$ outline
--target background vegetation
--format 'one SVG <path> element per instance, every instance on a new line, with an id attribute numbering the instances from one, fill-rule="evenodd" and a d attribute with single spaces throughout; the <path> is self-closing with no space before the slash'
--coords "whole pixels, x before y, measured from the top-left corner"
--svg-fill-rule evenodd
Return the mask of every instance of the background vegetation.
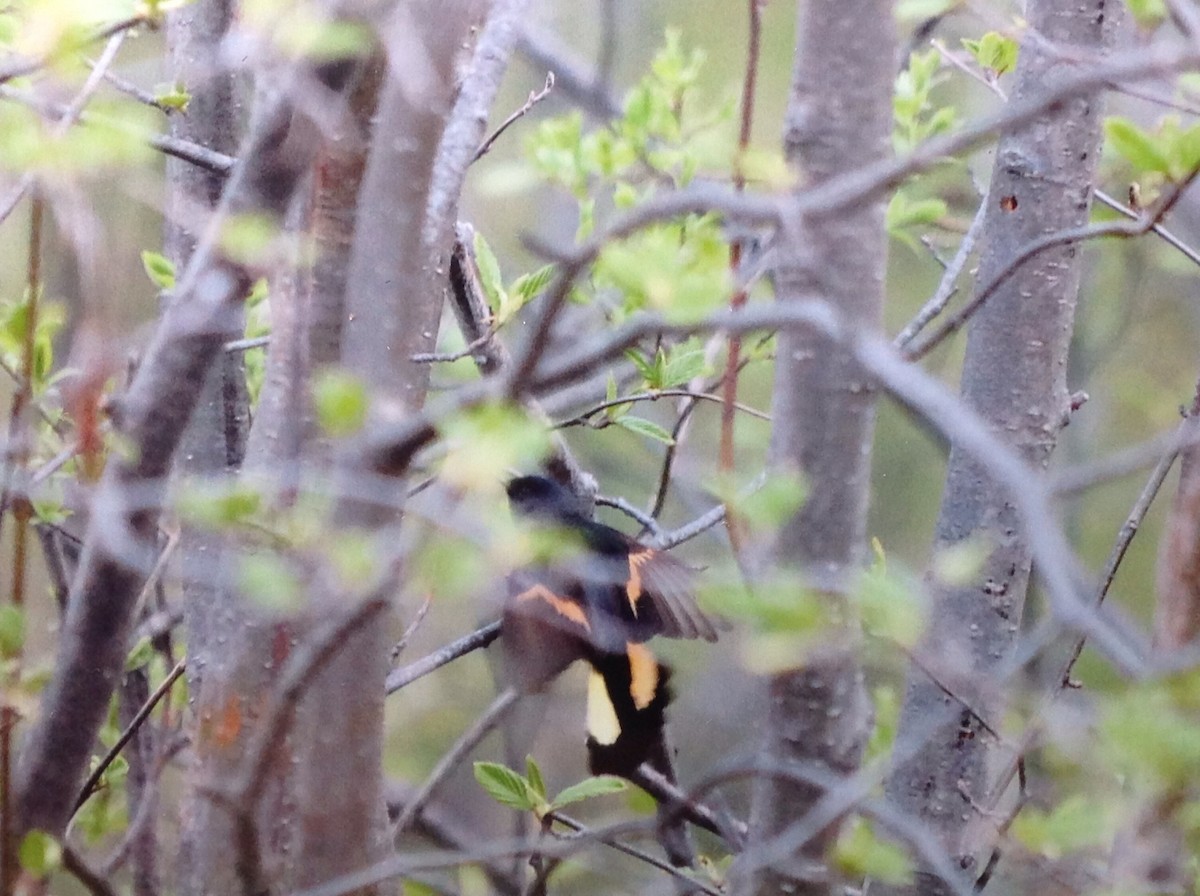
<path id="1" fill-rule="evenodd" d="M 701 603 L 734 623 L 718 644 L 661 644 L 678 692 L 669 716 L 682 786 L 719 817 L 719 833 L 700 831 L 692 886 L 743 893 L 874 887 L 912 892 L 1181 892 L 1194 890 L 1200 844 L 1196 549 L 1197 211 L 1191 184 L 1200 168 L 1200 15 L 1188 0 L 1118 4 L 897 2 L 446 3 L 16 2 L 0 7 L 0 404 L 6 410 L 0 504 L 0 651 L 5 663 L 0 743 L 0 892 L 351 892 L 403 882 L 407 892 L 667 892 L 681 884 L 653 862 L 653 803 L 638 789 L 594 782 L 546 804 L 586 777 L 580 670 L 512 709 L 491 647 L 508 574 L 532 549 L 510 525 L 503 480 L 545 464 L 597 504 L 597 516 L 703 568 Z"/>

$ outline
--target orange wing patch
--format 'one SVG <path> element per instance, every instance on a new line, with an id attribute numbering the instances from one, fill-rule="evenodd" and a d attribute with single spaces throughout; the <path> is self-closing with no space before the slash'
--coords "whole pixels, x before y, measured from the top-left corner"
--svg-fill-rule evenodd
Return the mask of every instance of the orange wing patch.
<path id="1" fill-rule="evenodd" d="M 626 592 L 631 610 L 636 620 L 638 613 L 638 602 L 644 593 L 641 574 L 641 567 L 645 564 L 655 555 L 649 548 L 630 552 L 628 556 L 629 571 L 629 577 L 626 584 Z"/>
<path id="2" fill-rule="evenodd" d="M 521 602 L 531 600 L 542 600 L 552 607 L 555 611 L 565 618 L 577 624 L 586 630 L 590 631 L 590 626 L 582 608 L 577 603 L 556 594 L 544 585 L 538 583 L 517 596 L 516 601 Z"/>
<path id="3" fill-rule="evenodd" d="M 627 646 L 627 653 L 630 665 L 630 693 L 636 708 L 642 710 L 648 707 L 654 699 L 659 685 L 659 666 L 650 650 L 643 645 L 631 642 Z"/>

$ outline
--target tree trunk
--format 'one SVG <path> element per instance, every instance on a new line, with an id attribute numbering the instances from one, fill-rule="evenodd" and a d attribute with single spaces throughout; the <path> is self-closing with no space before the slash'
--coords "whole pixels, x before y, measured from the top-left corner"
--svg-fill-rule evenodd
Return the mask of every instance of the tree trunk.
<path id="1" fill-rule="evenodd" d="M 998 728 L 1003 699 L 992 675 L 1008 661 L 1018 635 L 1031 567 L 1031 550 L 1007 491 L 962 450 L 953 447 L 937 529 L 937 550 L 971 539 L 992 548 L 975 584 L 963 587 L 935 584 L 934 608 L 922 661 L 939 678 L 937 683 L 916 669 L 911 674 L 897 737 L 898 764 L 887 784 L 889 798 L 936 831 L 968 887 L 978 873 L 978 854 L 989 846 L 991 822 L 977 813 L 971 802 L 984 799 L 988 789 L 988 759 L 996 744 L 986 727 Z M 1070 410 L 1065 372 L 1081 270 L 1078 248 L 1073 246 L 1043 252 L 1025 264 L 984 305 L 969 324 L 962 390 L 965 398 L 1033 467 L 1045 467 Z M 1088 221 L 1093 178 L 1100 147 L 1100 101 L 1095 95 L 1071 99 L 1000 141 L 991 183 L 977 284 L 989 283 L 1028 242 L 1044 234 L 1082 225 Z M 1077 55 L 1103 52 L 1117 9 L 1108 1 L 1033 0 L 1027 10 L 1032 38 L 1021 48 L 1014 102 L 1035 95 L 1072 65 L 1053 54 L 1053 46 L 1069 47 Z M 945 884 L 925 869 L 912 892 L 945 892 Z M 947 696 L 946 686 L 962 700 Z"/>
<path id="2" fill-rule="evenodd" d="M 805 505 L 784 527 L 775 550 L 777 563 L 836 602 L 863 560 L 874 402 L 871 385 L 848 351 L 816 333 L 792 330 L 780 335 L 773 402 L 772 463 L 777 468 L 803 472 L 811 492 Z M 784 143 L 789 158 L 809 185 L 879 161 L 890 153 L 895 44 L 892 4 L 886 0 L 818 0 L 800 5 L 796 61 Z M 838 775 L 858 766 L 870 728 L 870 710 L 857 657 L 857 632 L 848 626 L 825 647 L 797 660 L 797 667 L 770 680 L 765 759 L 769 765 L 816 764 Z M 855 326 L 875 330 L 882 320 L 886 243 L 883 194 L 849 209 L 826 215 L 816 213 L 794 222 L 778 246 L 777 289 L 781 302 L 828 301 Z M 819 834 L 790 850 L 791 856 L 754 876 L 753 893 L 829 893 L 834 887 L 825 858 L 838 826 L 831 823 Z M 760 844 L 806 814 L 823 795 L 822 789 L 799 781 L 767 776 L 757 786 L 753 818 L 754 840 Z"/>

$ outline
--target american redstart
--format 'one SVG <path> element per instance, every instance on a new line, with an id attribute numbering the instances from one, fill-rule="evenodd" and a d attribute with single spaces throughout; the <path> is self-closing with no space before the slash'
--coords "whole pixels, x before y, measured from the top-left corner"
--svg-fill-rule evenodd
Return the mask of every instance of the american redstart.
<path id="1" fill-rule="evenodd" d="M 509 481 L 506 489 L 515 514 L 553 532 L 556 550 L 553 557 L 512 573 L 502 626 L 502 641 L 518 688 L 527 692 L 540 690 L 575 661 L 584 659 L 590 666 L 587 712 L 587 745 L 590 772 L 631 777 L 643 762 L 675 783 L 670 754 L 665 738 L 665 710 L 671 699 L 669 668 L 658 662 L 644 643 L 655 635 L 716 641 L 717 625 L 698 608 L 692 595 L 693 571 L 672 558 L 586 516 L 576 496 L 563 486 L 543 476 L 522 476 Z M 659 829 L 663 845 L 674 865 L 691 865 L 692 851 L 679 815 L 660 805 L 660 818 L 671 818 Z"/>

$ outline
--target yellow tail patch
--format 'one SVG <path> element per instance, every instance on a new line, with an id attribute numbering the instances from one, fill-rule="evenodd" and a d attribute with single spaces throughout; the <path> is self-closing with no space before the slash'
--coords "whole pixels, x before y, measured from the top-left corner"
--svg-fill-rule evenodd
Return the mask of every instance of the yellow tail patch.
<path id="1" fill-rule="evenodd" d="M 642 710 L 649 706 L 656 694 L 659 683 L 659 666 L 650 650 L 643 645 L 630 642 L 627 647 L 631 678 L 630 693 L 636 708 Z"/>
<path id="2" fill-rule="evenodd" d="M 606 684 L 601 674 L 593 670 L 589 678 L 587 704 L 587 730 L 591 737 L 601 746 L 610 746 L 616 742 L 620 734 L 620 725 L 615 708 L 609 696 Z"/>

